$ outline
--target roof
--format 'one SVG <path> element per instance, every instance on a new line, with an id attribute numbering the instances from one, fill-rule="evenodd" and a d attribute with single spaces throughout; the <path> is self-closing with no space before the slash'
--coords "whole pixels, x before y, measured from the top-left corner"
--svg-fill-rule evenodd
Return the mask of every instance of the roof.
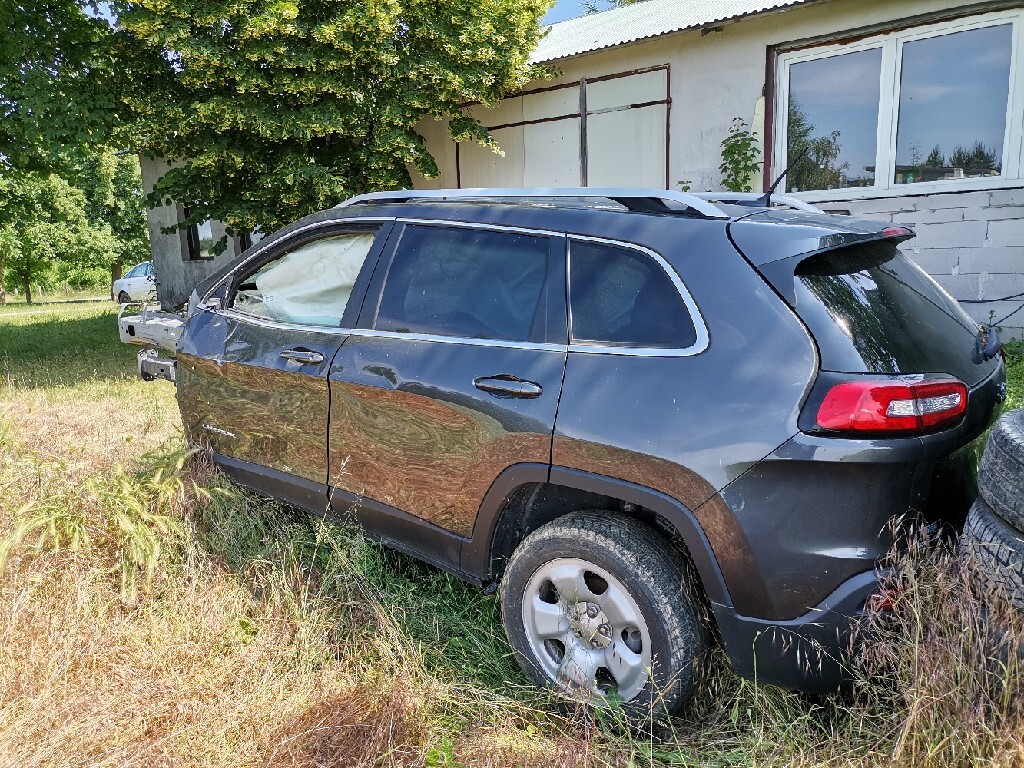
<path id="1" fill-rule="evenodd" d="M 807 4 L 816 0 L 685 0 L 645 0 L 633 4 L 560 22 L 550 26 L 531 57 L 532 62 L 549 62 L 657 36 L 789 7 Z"/>

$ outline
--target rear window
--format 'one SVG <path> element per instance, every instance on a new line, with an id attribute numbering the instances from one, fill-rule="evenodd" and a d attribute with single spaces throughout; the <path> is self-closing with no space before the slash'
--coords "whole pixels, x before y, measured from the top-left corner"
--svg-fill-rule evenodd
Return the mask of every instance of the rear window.
<path id="1" fill-rule="evenodd" d="M 795 269 L 796 310 L 814 335 L 820 350 L 823 370 L 880 373 L 949 373 L 972 385 L 985 376 L 987 369 L 971 361 L 978 326 L 933 280 L 890 242 L 878 242 L 832 251 L 803 260 Z"/>

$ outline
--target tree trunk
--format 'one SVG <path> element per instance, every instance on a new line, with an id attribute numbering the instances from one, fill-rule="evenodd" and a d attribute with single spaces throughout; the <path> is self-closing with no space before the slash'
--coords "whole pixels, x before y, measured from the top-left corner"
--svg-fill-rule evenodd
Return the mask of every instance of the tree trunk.
<path id="1" fill-rule="evenodd" d="M 25 278 L 24 283 L 25 295 L 27 304 L 32 304 L 31 283 L 30 278 Z"/>
<path id="2" fill-rule="evenodd" d="M 115 298 L 113 292 L 113 283 L 121 278 L 123 268 L 120 261 L 115 261 L 111 267 L 111 274 L 110 297 L 112 301 Z"/>

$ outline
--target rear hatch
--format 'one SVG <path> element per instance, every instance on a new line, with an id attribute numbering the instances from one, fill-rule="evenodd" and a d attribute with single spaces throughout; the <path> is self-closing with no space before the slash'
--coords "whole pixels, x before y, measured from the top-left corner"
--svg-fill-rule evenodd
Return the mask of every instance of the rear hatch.
<path id="1" fill-rule="evenodd" d="M 763 211 L 730 224 L 730 235 L 738 248 L 801 317 L 818 346 L 822 373 L 837 372 L 845 375 L 867 374 L 887 378 L 919 374 L 954 377 L 979 397 L 982 386 L 1002 367 L 996 345 L 984 343 L 994 339 L 995 331 L 978 326 L 946 292 L 898 248 L 898 243 L 913 236 L 912 231 L 883 223 L 815 214 Z M 985 387 L 984 398 L 993 400 L 981 409 L 971 408 L 968 420 L 980 413 L 990 413 L 994 398 L 995 387 Z M 970 424 L 966 432 L 979 431 L 985 425 Z M 819 385 L 839 380 L 825 374 Z"/>
<path id="2" fill-rule="evenodd" d="M 992 375 L 1000 363 L 996 358 L 985 360 L 975 352 L 982 331 L 955 300 L 898 248 L 898 243 L 911 237 L 913 231 L 880 223 L 855 219 L 764 211 L 730 225 L 730 234 L 736 246 L 783 296 L 807 326 L 818 345 L 822 370 L 887 374 L 945 372 L 973 387 Z"/>

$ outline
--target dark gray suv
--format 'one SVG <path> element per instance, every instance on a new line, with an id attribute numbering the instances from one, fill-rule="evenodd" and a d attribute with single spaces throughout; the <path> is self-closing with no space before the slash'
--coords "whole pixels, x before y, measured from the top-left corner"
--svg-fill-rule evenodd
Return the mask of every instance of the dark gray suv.
<path id="1" fill-rule="evenodd" d="M 969 500 L 962 448 L 989 425 L 1006 383 L 994 330 L 979 326 L 896 247 L 914 234 L 903 227 L 824 214 L 796 200 L 740 195 L 692 196 L 660 190 L 417 190 L 367 195 L 307 218 L 262 241 L 194 291 L 172 369 L 186 430 L 234 480 L 309 510 L 356 517 L 371 535 L 501 595 L 503 619 L 512 649 L 533 679 L 583 697 L 615 697 L 637 712 L 653 704 L 674 712 L 691 696 L 705 651 L 719 641 L 739 674 L 791 688 L 824 692 L 842 683 L 849 624 L 877 588 L 876 563 L 892 543 L 892 518 L 910 513 L 932 522 L 962 518 Z"/>

